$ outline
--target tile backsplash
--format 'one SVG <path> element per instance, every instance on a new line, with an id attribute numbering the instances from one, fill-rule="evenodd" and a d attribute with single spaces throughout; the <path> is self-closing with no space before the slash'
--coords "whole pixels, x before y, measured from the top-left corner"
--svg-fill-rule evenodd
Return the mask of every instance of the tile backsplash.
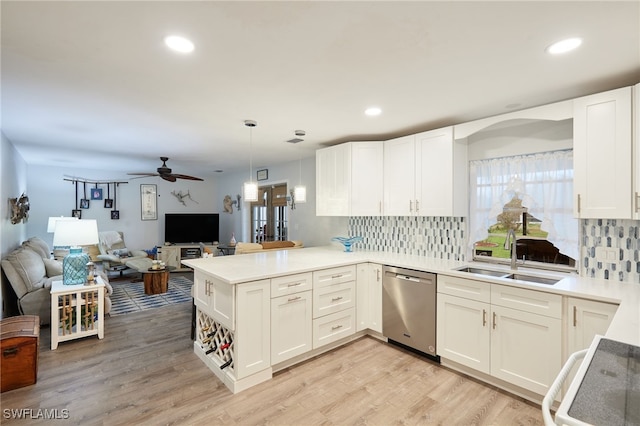
<path id="1" fill-rule="evenodd" d="M 349 217 L 349 235 L 363 237 L 363 241 L 357 245 L 358 248 L 393 253 L 414 255 L 465 261 L 466 220 L 461 217 L 434 217 L 390 216 L 388 217 Z"/>
<path id="2" fill-rule="evenodd" d="M 640 222 L 632 220 L 610 219 L 586 219 L 581 221 L 581 266 L 581 276 L 640 283 Z"/>
<path id="3" fill-rule="evenodd" d="M 466 261 L 466 245 L 467 223 L 464 217 L 403 217 L 349 217 L 349 235 L 363 236 L 363 242 L 358 244 L 356 248 L 394 253 Z M 583 276 L 610 280 L 640 283 L 640 221 L 607 219 L 587 219 L 580 222 L 580 274 Z"/>

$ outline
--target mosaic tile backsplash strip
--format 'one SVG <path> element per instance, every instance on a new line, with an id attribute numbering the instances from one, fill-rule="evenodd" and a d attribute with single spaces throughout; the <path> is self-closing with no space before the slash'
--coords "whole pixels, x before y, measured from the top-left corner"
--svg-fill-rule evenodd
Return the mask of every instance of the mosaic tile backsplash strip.
<path id="1" fill-rule="evenodd" d="M 608 219 L 587 219 L 581 221 L 581 276 L 621 281 L 627 281 L 640 284 L 640 222 L 632 220 Z"/>
<path id="2" fill-rule="evenodd" d="M 402 216 L 398 217 L 349 217 L 349 234 L 353 236 L 363 236 L 363 241 L 356 246 L 360 249 L 421 256 L 464 261 L 465 257 L 466 233 L 466 220 L 461 217 L 423 217 Z"/>

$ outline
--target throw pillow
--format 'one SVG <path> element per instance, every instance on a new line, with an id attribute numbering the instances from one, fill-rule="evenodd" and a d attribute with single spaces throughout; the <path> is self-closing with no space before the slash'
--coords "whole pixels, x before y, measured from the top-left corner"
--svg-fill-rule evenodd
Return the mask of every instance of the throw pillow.
<path id="1" fill-rule="evenodd" d="M 114 255 L 120 258 L 127 257 L 129 256 L 129 252 L 127 248 L 123 248 L 119 249 L 116 249 L 108 251 L 108 254 Z"/>
<path id="2" fill-rule="evenodd" d="M 48 277 L 53 277 L 61 275 L 63 274 L 62 262 L 59 261 L 54 259 L 43 259 L 44 265 L 45 265 L 46 275 Z"/>

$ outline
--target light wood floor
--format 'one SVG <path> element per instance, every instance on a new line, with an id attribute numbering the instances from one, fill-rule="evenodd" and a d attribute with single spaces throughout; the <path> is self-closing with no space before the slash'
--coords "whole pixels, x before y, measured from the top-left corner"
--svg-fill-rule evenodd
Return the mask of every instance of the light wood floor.
<path id="1" fill-rule="evenodd" d="M 34 385 L 1 394 L 2 424 L 43 424 L 52 420 L 14 420 L 6 418 L 6 409 L 27 409 L 68 410 L 69 420 L 56 420 L 55 424 L 108 425 L 140 424 L 235 425 L 345 425 L 356 424 L 389 425 L 425 424 L 444 425 L 543 425 L 539 407 L 468 378 L 411 353 L 369 337 L 364 337 L 341 348 L 276 374 L 272 380 L 235 395 L 231 394 L 194 354 L 190 337 L 191 305 L 180 304 L 154 310 L 108 318 L 103 341 L 94 337 L 61 343 L 55 351 L 49 350 L 50 328 L 43 328 L 41 334 L 38 382 Z"/>

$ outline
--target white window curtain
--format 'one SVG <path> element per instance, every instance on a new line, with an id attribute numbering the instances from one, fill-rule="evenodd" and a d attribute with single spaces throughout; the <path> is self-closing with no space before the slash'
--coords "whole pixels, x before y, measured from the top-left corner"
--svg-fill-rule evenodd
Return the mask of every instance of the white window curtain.
<path id="1" fill-rule="evenodd" d="M 579 255 L 578 232 L 578 221 L 573 216 L 573 150 L 567 150 L 519 156 L 474 161 L 470 161 L 470 233 L 469 246 L 473 250 L 473 244 L 486 238 L 491 225 L 497 224 L 497 215 L 503 212 L 503 206 L 516 195 L 522 200 L 522 205 L 528 208 L 529 213 L 542 221 L 541 229 L 549 233 L 547 238 L 564 254 L 577 260 Z"/>

